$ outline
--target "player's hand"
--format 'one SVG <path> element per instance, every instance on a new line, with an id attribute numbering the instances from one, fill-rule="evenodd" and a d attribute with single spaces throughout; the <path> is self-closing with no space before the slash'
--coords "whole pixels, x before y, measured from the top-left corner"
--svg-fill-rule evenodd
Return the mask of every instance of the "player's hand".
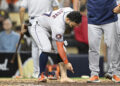
<path id="1" fill-rule="evenodd" d="M 66 63 L 68 64 L 65 64 L 66 69 L 70 70 L 73 74 L 74 72 L 74 71 L 71 63 Z"/>
<path id="2" fill-rule="evenodd" d="M 120 5 L 116 6 L 113 10 L 114 13 L 120 13 Z"/>
<path id="3" fill-rule="evenodd" d="M 25 27 L 25 24 L 22 24 L 21 27 L 21 34 L 23 34 L 28 31 L 27 30 Z"/>

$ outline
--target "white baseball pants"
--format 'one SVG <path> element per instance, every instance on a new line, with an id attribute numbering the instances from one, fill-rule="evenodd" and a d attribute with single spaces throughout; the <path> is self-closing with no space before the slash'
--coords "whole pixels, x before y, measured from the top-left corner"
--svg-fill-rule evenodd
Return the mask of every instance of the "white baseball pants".
<path id="1" fill-rule="evenodd" d="M 104 34 L 104 42 L 106 43 L 108 52 L 107 53 L 108 60 L 108 64 L 112 65 L 110 64 L 111 62 L 111 52 L 112 54 L 111 46 L 113 43 L 112 44 L 113 36 L 113 29 L 117 28 L 116 27 L 116 22 L 111 23 L 102 25 L 98 25 L 88 24 L 88 33 L 89 47 L 89 67 L 91 71 L 91 76 L 95 75 L 99 75 L 99 70 L 100 72 L 99 65 L 100 53 L 99 55 L 100 51 L 100 46 L 102 34 Z M 111 69 L 110 71 L 112 71 Z"/>

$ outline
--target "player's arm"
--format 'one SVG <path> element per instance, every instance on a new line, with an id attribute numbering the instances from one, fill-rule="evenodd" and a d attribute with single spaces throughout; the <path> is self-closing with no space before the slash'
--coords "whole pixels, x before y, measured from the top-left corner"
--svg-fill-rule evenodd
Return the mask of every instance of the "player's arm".
<path id="1" fill-rule="evenodd" d="M 72 63 L 69 63 L 66 53 L 63 46 L 64 46 L 64 42 L 62 42 L 56 41 L 56 45 L 57 45 L 58 52 L 66 67 L 66 68 L 74 73 L 73 68 L 71 64 Z"/>
<path id="2" fill-rule="evenodd" d="M 115 13 L 120 13 L 120 4 L 114 8 L 113 11 Z"/>
<path id="3" fill-rule="evenodd" d="M 85 5 L 87 2 L 87 0 L 73 0 L 73 8 L 75 11 L 79 11 L 79 9 L 81 5 Z"/>
<path id="4" fill-rule="evenodd" d="M 62 42 L 56 41 L 58 52 L 60 56 L 64 63 L 65 64 L 69 63 L 68 62 L 67 56 L 65 51 L 63 47 L 64 46 L 64 42 Z"/>
<path id="5" fill-rule="evenodd" d="M 79 0 L 73 0 L 73 9 L 76 11 L 80 10 L 78 9 L 79 5 Z"/>

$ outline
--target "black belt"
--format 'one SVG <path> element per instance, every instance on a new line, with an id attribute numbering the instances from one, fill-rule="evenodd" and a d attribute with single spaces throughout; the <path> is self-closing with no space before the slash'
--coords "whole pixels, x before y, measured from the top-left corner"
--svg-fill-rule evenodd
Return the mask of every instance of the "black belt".
<path id="1" fill-rule="evenodd" d="M 35 19 L 35 17 L 30 17 L 30 19 Z"/>

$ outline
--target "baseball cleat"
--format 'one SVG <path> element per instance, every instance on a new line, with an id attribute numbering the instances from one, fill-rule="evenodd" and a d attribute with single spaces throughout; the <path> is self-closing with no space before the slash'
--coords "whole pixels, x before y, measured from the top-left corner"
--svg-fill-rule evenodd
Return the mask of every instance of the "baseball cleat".
<path id="1" fill-rule="evenodd" d="M 112 78 L 112 74 L 108 73 L 106 73 L 105 75 L 105 79 L 106 78 L 111 80 Z"/>
<path id="2" fill-rule="evenodd" d="M 33 73 L 32 76 L 32 78 L 38 78 L 39 73 Z"/>
<path id="3" fill-rule="evenodd" d="M 44 74 L 43 72 L 38 79 L 39 82 L 47 82 L 47 78 Z"/>
<path id="4" fill-rule="evenodd" d="M 50 80 L 57 80 L 57 78 L 55 76 L 51 75 L 49 75 L 48 78 Z"/>
<path id="5" fill-rule="evenodd" d="M 87 82 L 88 83 L 96 83 L 100 82 L 99 77 L 100 76 L 95 75 L 91 77 Z"/>
<path id="6" fill-rule="evenodd" d="M 112 81 L 119 83 L 120 83 L 120 77 L 116 76 L 118 75 L 114 75 L 113 74 Z"/>

